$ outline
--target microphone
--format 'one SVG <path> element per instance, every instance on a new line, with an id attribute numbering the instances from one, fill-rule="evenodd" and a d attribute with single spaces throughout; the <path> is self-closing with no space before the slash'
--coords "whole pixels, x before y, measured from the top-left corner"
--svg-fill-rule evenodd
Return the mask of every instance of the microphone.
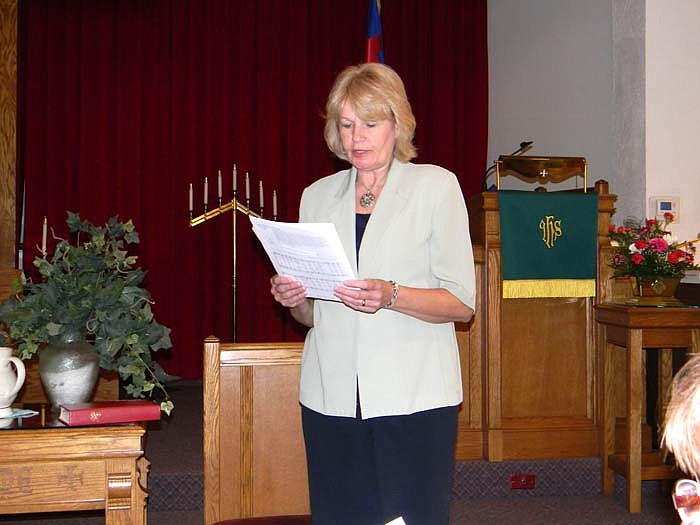
<path id="1" fill-rule="evenodd" d="M 519 143 L 519 148 L 512 153 L 511 152 L 511 156 L 521 155 L 531 149 L 533 144 L 533 141 L 524 141 Z"/>
<path id="2" fill-rule="evenodd" d="M 533 141 L 523 141 L 519 143 L 519 147 L 514 152 L 509 155 L 511 156 L 516 156 L 521 155 L 528 151 L 532 148 Z M 482 191 L 488 191 L 489 189 L 487 184 L 489 176 L 495 171 L 496 167 L 496 162 L 495 162 L 486 170 L 482 186 Z"/>

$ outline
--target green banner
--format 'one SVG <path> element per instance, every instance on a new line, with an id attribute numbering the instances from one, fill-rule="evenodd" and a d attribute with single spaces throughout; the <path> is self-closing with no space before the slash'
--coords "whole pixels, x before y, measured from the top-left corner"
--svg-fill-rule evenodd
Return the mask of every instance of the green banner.
<path id="1" fill-rule="evenodd" d="M 500 191 L 498 195 L 499 201 L 503 284 L 503 297 L 582 297 L 595 295 L 597 241 L 598 195 L 569 192 L 544 192 Z"/>

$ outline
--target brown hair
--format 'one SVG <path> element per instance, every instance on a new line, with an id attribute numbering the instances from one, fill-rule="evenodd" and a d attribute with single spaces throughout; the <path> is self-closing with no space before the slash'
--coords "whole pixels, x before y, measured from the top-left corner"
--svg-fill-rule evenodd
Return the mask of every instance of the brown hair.
<path id="1" fill-rule="evenodd" d="M 326 120 L 324 136 L 329 149 L 340 158 L 347 160 L 342 144 L 339 128 L 340 112 L 344 103 L 348 101 L 358 117 L 365 121 L 390 120 L 396 124 L 397 136 L 394 152 L 395 158 L 402 162 L 408 162 L 417 155 L 416 149 L 412 142 L 414 137 L 416 122 L 401 79 L 393 69 L 385 65 L 376 63 L 368 63 L 348 67 L 339 74 L 330 92 L 326 106 Z"/>

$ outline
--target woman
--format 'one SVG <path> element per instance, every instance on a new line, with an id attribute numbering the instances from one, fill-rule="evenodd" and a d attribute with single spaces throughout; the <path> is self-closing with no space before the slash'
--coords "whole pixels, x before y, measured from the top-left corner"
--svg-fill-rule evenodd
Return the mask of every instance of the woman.
<path id="1" fill-rule="evenodd" d="M 337 77 L 326 106 L 325 138 L 330 149 L 353 167 L 319 180 L 304 190 L 300 207 L 300 222 L 333 222 L 359 279 L 347 281 L 334 290 L 337 302 L 308 299 L 303 284 L 276 274 L 271 280 L 273 297 L 289 309 L 295 319 L 310 328 L 305 341 L 300 390 L 313 524 L 379 525 L 401 516 L 408 525 L 448 525 L 458 407 L 462 399 L 459 359 L 453 321 L 470 321 L 475 304 L 475 278 L 466 207 L 455 175 L 437 166 L 412 164 L 415 121 L 401 79 L 390 67 L 375 63 L 348 67 Z"/>

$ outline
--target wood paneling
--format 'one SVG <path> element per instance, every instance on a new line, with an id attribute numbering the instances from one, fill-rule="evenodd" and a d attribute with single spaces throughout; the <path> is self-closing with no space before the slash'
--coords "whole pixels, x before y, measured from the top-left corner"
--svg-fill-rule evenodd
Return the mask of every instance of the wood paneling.
<path id="1" fill-rule="evenodd" d="M 20 270 L 9 267 L 0 267 L 0 302 L 10 297 L 13 293 L 13 286 L 18 283 L 18 279 L 20 279 Z"/>
<path id="2" fill-rule="evenodd" d="M 591 417 L 587 402 L 591 385 L 590 379 L 591 373 L 588 361 L 586 330 L 588 300 L 577 298 L 567 299 L 544 298 L 540 299 L 503 299 L 502 304 L 502 323 L 509 328 L 502 333 L 502 380 L 503 384 L 502 417 L 507 418 L 546 416 L 574 416 Z"/>
<path id="3" fill-rule="evenodd" d="M 458 434 L 456 456 L 462 459 L 481 459 L 484 455 L 484 439 L 482 430 L 484 414 L 483 356 L 481 350 L 483 346 L 483 323 L 484 317 L 477 314 L 469 324 L 456 323 L 456 333 L 459 347 L 463 392 L 463 401 L 458 418 Z M 480 313 L 483 303 L 483 297 L 482 290 L 477 289 L 475 311 Z M 475 250 L 475 257 L 483 257 L 483 251 Z M 481 267 L 476 266 L 477 281 L 480 277 Z"/>
<path id="4" fill-rule="evenodd" d="M 0 0 L 0 267 L 14 267 L 16 263 L 15 257 L 16 241 L 16 141 L 17 83 L 17 0 Z"/>
<path id="5" fill-rule="evenodd" d="M 573 457 L 590 457 L 598 455 L 596 443 L 597 433 L 594 427 L 589 423 L 582 429 L 571 428 L 570 424 L 568 429 L 557 429 L 545 430 L 539 429 L 533 424 L 533 430 L 513 430 L 507 429 L 503 431 L 503 460 L 543 459 Z"/>

